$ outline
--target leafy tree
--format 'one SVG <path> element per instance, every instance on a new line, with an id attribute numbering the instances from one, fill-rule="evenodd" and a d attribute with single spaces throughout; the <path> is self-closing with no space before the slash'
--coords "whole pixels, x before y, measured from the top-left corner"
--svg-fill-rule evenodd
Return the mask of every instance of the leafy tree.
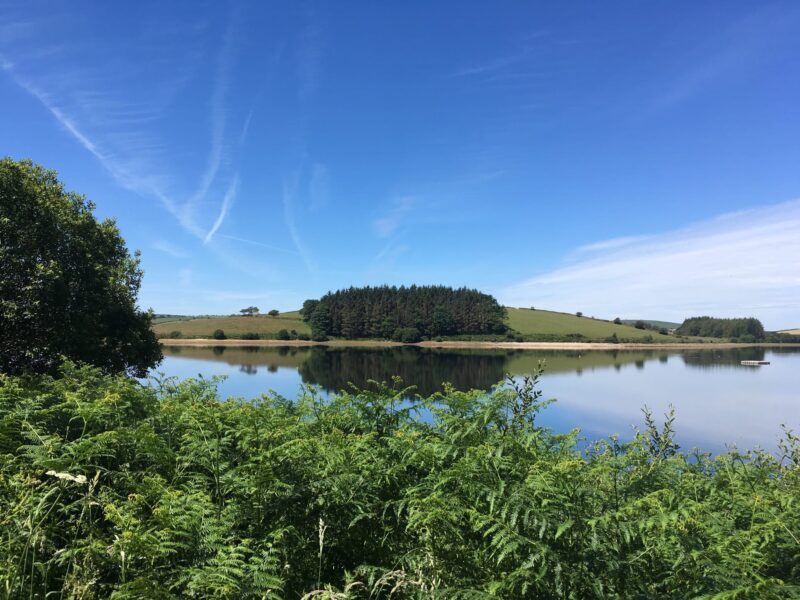
<path id="1" fill-rule="evenodd" d="M 395 341 L 406 343 L 418 343 L 421 339 L 421 335 L 418 329 L 414 327 L 403 327 L 396 330 L 392 338 Z"/>
<path id="2" fill-rule="evenodd" d="M 305 301 L 304 301 L 302 309 L 300 311 L 303 321 L 308 323 L 310 320 L 315 310 L 319 303 L 319 301 L 314 299 L 310 299 Z"/>
<path id="3" fill-rule="evenodd" d="M 622 324 L 622 320 L 618 317 L 613 320 L 614 325 L 615 324 L 620 325 Z"/>
<path id="4" fill-rule="evenodd" d="M 0 353 L 0 372 L 17 373 L 26 370 L 51 373 L 62 356 L 97 366 L 108 373 L 121 372 L 142 376 L 162 359 L 158 342 L 151 328 L 152 313 L 139 310 L 136 303 L 142 277 L 138 252 L 130 255 L 113 219 L 98 221 L 93 214 L 95 205 L 79 194 L 66 191 L 55 173 L 31 162 L 0 159 L 0 327 L 3 349 Z"/>
<path id="5" fill-rule="evenodd" d="M 643 330 L 647 328 L 647 324 L 642 320 L 638 320 L 634 323 L 634 327 L 637 329 Z"/>
<path id="6" fill-rule="evenodd" d="M 583 315 L 584 314 L 580 311 L 578 311 L 575 313 L 577 317 L 582 317 Z"/>
<path id="7" fill-rule="evenodd" d="M 279 340 L 287 340 L 291 339 L 290 335 L 288 330 L 284 329 L 280 329 L 277 333 L 276 338 Z"/>
<path id="8" fill-rule="evenodd" d="M 259 312 L 259 308 L 254 306 L 249 306 L 251 307 L 244 308 L 239 311 L 244 316 L 256 316 Z"/>
<path id="9" fill-rule="evenodd" d="M 271 317 L 277 317 L 280 313 L 277 309 L 273 309 L 269 311 L 268 314 Z"/>
<path id="10" fill-rule="evenodd" d="M 321 341 L 322 338 L 327 338 L 329 332 L 331 328 L 331 320 L 330 311 L 328 307 L 324 305 L 318 305 L 312 313 L 309 322 L 313 339 Z"/>
<path id="11" fill-rule="evenodd" d="M 742 318 L 726 319 L 703 316 L 686 319 L 675 332 L 680 335 L 696 336 L 720 338 L 740 338 L 744 336 L 751 336 L 755 341 L 763 340 L 765 336 L 764 327 L 758 319 L 752 318 Z"/>
<path id="12" fill-rule="evenodd" d="M 218 340 L 222 340 L 226 339 L 226 335 L 222 329 L 216 329 L 213 333 L 212 338 Z"/>

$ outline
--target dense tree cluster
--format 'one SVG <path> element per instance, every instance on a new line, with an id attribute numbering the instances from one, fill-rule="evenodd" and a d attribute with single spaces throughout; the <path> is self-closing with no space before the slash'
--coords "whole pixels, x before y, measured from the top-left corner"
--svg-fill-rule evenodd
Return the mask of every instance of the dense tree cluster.
<path id="1" fill-rule="evenodd" d="M 16 161 L 6 158 L 0 161 L 0 346 L 0 372 L 17 373 L 28 370 L 40 372 L 51 371 L 63 356 L 98 366 L 107 372 L 124 372 L 141 376 L 161 359 L 159 344 L 151 328 L 151 314 L 138 309 L 136 302 L 142 276 L 138 255 L 130 255 L 113 220 L 98 221 L 93 215 L 94 205 L 79 194 L 66 191 L 53 172 L 27 161 Z"/>
<path id="2" fill-rule="evenodd" d="M 742 338 L 756 340 L 762 340 L 765 336 L 764 326 L 757 318 L 739 318 L 727 319 L 702 316 L 687 318 L 675 332 L 680 335 L 721 338 Z"/>
<path id="3" fill-rule="evenodd" d="M 538 426 L 541 398 L 530 384 L 485 391 L 456 392 L 408 401 L 402 386 L 380 386 L 323 400 L 307 391 L 294 402 L 270 393 L 253 402 L 219 401 L 212 380 L 167 381 L 151 389 L 129 378 L 101 376 L 97 370 L 66 367 L 59 377 L 0 377 L 0 598 L 148 599 L 211 598 L 222 600 L 305 600 L 588 598 L 753 598 L 791 598 L 800 590 L 800 440 L 787 433 L 778 458 L 768 453 L 684 454 L 675 446 L 671 418 L 660 428 L 646 415 L 643 431 L 628 443 L 615 438 L 588 445 L 577 430 L 560 436 Z"/>
<path id="4" fill-rule="evenodd" d="M 503 333 L 507 328 L 505 324 L 506 310 L 491 296 L 473 289 L 455 289 L 443 286 L 421 286 L 399 287 L 391 286 L 351 288 L 326 294 L 319 300 L 309 300 L 304 303 L 302 311 L 303 319 L 309 323 L 314 337 L 374 338 L 393 339 L 406 342 L 418 341 L 422 336 L 471 335 Z"/>

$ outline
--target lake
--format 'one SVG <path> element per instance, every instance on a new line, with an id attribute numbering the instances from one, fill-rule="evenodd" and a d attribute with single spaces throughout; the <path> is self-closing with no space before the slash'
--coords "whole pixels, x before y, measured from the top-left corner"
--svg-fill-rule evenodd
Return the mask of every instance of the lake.
<path id="1" fill-rule="evenodd" d="M 397 374 L 425 396 L 440 390 L 443 382 L 449 382 L 459 389 L 487 389 L 504 379 L 505 373 L 520 375 L 533 372 L 542 360 L 546 369 L 540 385 L 545 397 L 558 400 L 541 413 L 538 422 L 559 432 L 579 427 L 586 438 L 593 439 L 616 433 L 626 439 L 631 437 L 634 426 L 642 426 L 642 407 L 648 405 L 659 419 L 671 404 L 676 410 L 677 439 L 685 450 L 696 446 L 715 453 L 734 445 L 742 449 L 761 447 L 774 451 L 783 424 L 800 431 L 800 348 L 772 348 L 598 351 L 435 349 L 407 346 L 383 348 L 307 347 L 168 347 L 164 348 L 165 359 L 158 371 L 168 376 L 187 377 L 223 375 L 228 378 L 220 384 L 220 395 L 253 398 L 270 390 L 290 399 L 296 397 L 302 384 L 314 384 L 328 393 L 347 388 L 349 382 L 362 387 L 371 379 L 384 381 Z M 768 360 L 771 365 L 756 367 L 740 366 L 741 360 Z"/>

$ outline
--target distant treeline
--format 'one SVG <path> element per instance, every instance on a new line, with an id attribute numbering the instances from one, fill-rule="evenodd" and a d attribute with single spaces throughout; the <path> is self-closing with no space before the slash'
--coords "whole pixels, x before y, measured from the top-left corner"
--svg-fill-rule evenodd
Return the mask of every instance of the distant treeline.
<path id="1" fill-rule="evenodd" d="M 506 310 L 491 296 L 473 289 L 455 289 L 443 286 L 421 286 L 399 287 L 391 286 L 352 288 L 329 293 L 318 300 L 306 300 L 301 311 L 304 320 L 310 324 L 313 339 L 323 339 L 327 337 L 391 339 L 404 342 L 416 342 L 422 338 L 465 334 L 474 335 L 503 333 L 508 328 L 505 324 Z"/>
<path id="2" fill-rule="evenodd" d="M 679 335 L 721 338 L 740 338 L 756 340 L 762 340 L 765 336 L 765 331 L 761 322 L 755 318 L 737 318 L 727 319 L 702 316 L 686 319 L 675 332 Z"/>

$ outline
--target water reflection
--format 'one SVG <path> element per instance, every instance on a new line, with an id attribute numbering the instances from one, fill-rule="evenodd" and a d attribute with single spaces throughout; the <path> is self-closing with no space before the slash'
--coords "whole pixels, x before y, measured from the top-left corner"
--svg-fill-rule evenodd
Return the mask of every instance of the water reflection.
<path id="1" fill-rule="evenodd" d="M 643 371 L 649 362 L 668 365 L 670 356 L 679 357 L 686 367 L 704 369 L 735 368 L 753 371 L 739 363 L 744 360 L 765 360 L 765 348 L 666 350 L 562 351 L 556 350 L 533 351 L 527 350 L 437 349 L 403 346 L 384 348 L 346 347 L 191 347 L 170 346 L 164 348 L 164 356 L 224 361 L 230 365 L 238 365 L 240 374 L 256 376 L 263 365 L 272 374 L 283 368 L 297 369 L 303 383 L 317 385 L 330 392 L 350 389 L 351 385 L 364 388 L 370 380 L 387 381 L 393 376 L 400 376 L 405 383 L 416 386 L 416 392 L 426 396 L 441 390 L 443 382 L 449 382 L 458 390 L 486 389 L 503 380 L 506 373 L 518 374 L 533 372 L 541 362 L 549 374 L 570 372 L 580 376 L 585 372 L 612 368 L 618 372 L 627 366 Z M 798 353 L 798 349 L 770 349 L 772 353 Z"/>
<path id="2" fill-rule="evenodd" d="M 443 382 L 450 382 L 458 389 L 486 389 L 502 380 L 506 372 L 519 375 L 533 372 L 542 360 L 546 366 L 541 386 L 545 396 L 559 399 L 541 415 L 541 423 L 562 431 L 578 426 L 590 438 L 617 433 L 630 438 L 632 425 L 642 425 L 641 408 L 648 404 L 658 416 L 673 405 L 677 408 L 679 441 L 685 449 L 697 445 L 711 451 L 722 451 L 729 442 L 748 448 L 759 445 L 773 449 L 782 423 L 799 429 L 800 401 L 797 384 L 800 367 L 800 348 L 767 349 L 635 350 L 603 351 L 451 350 L 410 347 L 374 348 L 310 347 L 184 347 L 164 347 L 163 373 L 179 377 L 228 375 L 220 389 L 221 395 L 253 398 L 272 389 L 287 398 L 294 398 L 302 384 L 314 384 L 329 392 L 349 389 L 349 383 L 366 388 L 368 380 L 386 380 L 397 374 L 424 396 L 440 391 Z M 762 367 L 741 367 L 741 360 L 769 360 L 773 364 Z"/>

